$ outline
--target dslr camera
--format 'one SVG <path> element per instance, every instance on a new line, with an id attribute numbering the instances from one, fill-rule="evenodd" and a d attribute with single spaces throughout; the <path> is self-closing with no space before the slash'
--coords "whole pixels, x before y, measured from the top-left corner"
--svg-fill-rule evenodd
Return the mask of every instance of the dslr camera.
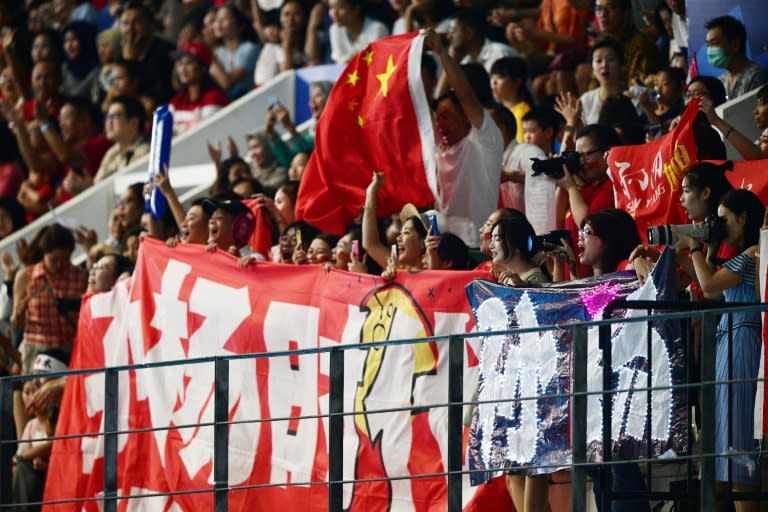
<path id="1" fill-rule="evenodd" d="M 575 151 L 564 151 L 559 157 L 547 159 L 532 158 L 533 162 L 532 168 L 533 170 L 533 176 L 537 176 L 543 173 L 548 177 L 557 180 L 564 176 L 563 167 L 564 164 L 571 174 L 575 174 L 581 169 L 581 155 Z"/>
<path id="2" fill-rule="evenodd" d="M 562 247 L 561 239 L 564 239 L 572 246 L 571 234 L 569 230 L 565 229 L 561 229 L 557 230 L 553 230 L 547 233 L 540 235 L 528 236 L 528 248 L 532 255 L 542 251 L 548 252 L 555 247 Z"/>
<path id="3" fill-rule="evenodd" d="M 648 228 L 648 240 L 650 245 L 672 245 L 676 243 L 678 238 L 672 231 L 673 228 L 699 241 L 709 243 L 725 239 L 726 233 L 725 220 L 721 217 L 713 217 L 697 224 L 671 225 L 666 225 L 652 226 Z"/>

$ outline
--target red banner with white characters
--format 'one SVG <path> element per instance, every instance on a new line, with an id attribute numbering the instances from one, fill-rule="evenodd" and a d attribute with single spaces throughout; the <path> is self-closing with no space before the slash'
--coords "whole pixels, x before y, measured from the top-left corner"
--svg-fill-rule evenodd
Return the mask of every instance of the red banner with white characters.
<path id="1" fill-rule="evenodd" d="M 768 159 L 760 160 L 741 160 L 733 162 L 733 171 L 725 173 L 727 178 L 734 188 L 742 188 L 750 190 L 760 198 L 764 205 L 768 205 L 768 174 L 765 169 L 768 169 Z M 722 161 L 717 161 L 716 164 L 722 163 Z"/>
<path id="2" fill-rule="evenodd" d="M 335 271 L 324 273 L 320 267 L 258 263 L 240 270 L 234 257 L 185 245 L 170 248 L 149 238 L 143 242 L 134 278 L 111 292 L 84 298 L 72 367 L 93 368 L 233 354 L 259 353 L 354 344 L 360 349 L 345 351 L 345 412 L 369 413 L 344 417 L 344 480 L 438 473 L 446 469 L 447 409 L 430 405 L 447 401 L 447 343 L 439 342 L 366 349 L 366 342 L 468 332 L 473 327 L 464 285 L 473 278 L 489 276 L 478 272 L 402 272 L 392 284 L 373 276 Z M 329 356 L 325 353 L 284 357 L 232 360 L 230 366 L 229 486 L 266 486 L 229 493 L 229 510 L 327 510 L 328 418 L 306 418 L 328 412 Z M 175 427 L 213 421 L 214 363 L 121 371 L 119 381 L 118 430 L 157 429 L 118 437 L 119 495 L 124 496 L 213 488 L 213 427 Z M 103 438 L 96 435 L 55 442 L 44 499 L 97 498 L 103 490 Z M 426 478 L 344 487 L 344 506 L 350 510 L 445 510 L 447 497 L 445 478 Z M 69 377 L 56 435 L 95 433 L 103 430 L 104 378 L 102 374 Z M 205 493 L 120 500 L 120 510 L 211 510 L 214 495 Z M 465 401 L 471 400 L 477 376 L 475 340 L 465 341 Z M 100 501 L 46 506 L 46 510 L 99 510 Z M 415 406 L 416 410 L 372 415 L 373 410 Z M 270 422 L 251 421 L 298 416 L 305 418 Z"/>
<path id="3" fill-rule="evenodd" d="M 681 182 L 685 173 L 697 160 L 693 129 L 693 121 L 698 111 L 698 101 L 694 99 L 685 110 L 680 121 L 673 131 L 654 141 L 640 145 L 615 147 L 610 150 L 608 158 L 610 176 L 613 183 L 616 206 L 629 212 L 635 219 L 641 238 L 646 241 L 648 227 L 660 224 L 680 224 L 689 222 L 686 215 L 680 204 Z"/>

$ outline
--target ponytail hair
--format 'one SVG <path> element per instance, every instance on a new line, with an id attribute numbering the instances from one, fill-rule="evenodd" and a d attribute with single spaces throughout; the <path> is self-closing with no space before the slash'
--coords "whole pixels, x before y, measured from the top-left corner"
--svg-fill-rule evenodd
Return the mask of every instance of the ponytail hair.
<path id="1" fill-rule="evenodd" d="M 707 210 L 707 217 L 717 216 L 717 208 L 725 194 L 735 189 L 728 180 L 725 173 L 733 170 L 733 161 L 726 161 L 719 165 L 708 162 L 699 163 L 691 167 L 685 176 L 687 180 L 687 187 L 702 191 L 706 188 L 710 188 L 710 195 L 708 199 Z"/>

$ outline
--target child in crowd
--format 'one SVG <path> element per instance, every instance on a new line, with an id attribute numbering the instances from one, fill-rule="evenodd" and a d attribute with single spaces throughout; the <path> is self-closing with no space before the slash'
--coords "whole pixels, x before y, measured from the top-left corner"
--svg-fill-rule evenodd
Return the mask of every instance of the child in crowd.
<path id="1" fill-rule="evenodd" d="M 530 111 L 532 100 L 527 85 L 527 65 L 524 59 L 517 57 L 503 57 L 493 63 L 490 74 L 491 86 L 494 97 L 513 113 L 517 122 L 517 142 L 524 142 L 524 132 L 522 124 L 523 117 Z"/>
<path id="2" fill-rule="evenodd" d="M 624 54 L 621 44 L 611 39 L 605 39 L 596 43 L 592 49 L 592 68 L 599 85 L 599 87 L 583 94 L 579 99 L 580 120 L 582 125 L 589 125 L 597 122 L 602 104 L 610 95 L 621 94 L 623 90 L 622 81 L 622 75 L 624 63 Z"/>
<path id="3" fill-rule="evenodd" d="M 519 164 L 519 169 L 525 172 L 524 204 L 538 206 L 534 208 L 526 208 L 524 212 L 537 233 L 544 233 L 556 228 L 556 210 L 551 199 L 555 194 L 555 182 L 542 173 L 533 176 L 533 158 L 546 159 L 548 155 L 560 153 L 559 142 L 556 138 L 562 125 L 562 117 L 549 106 L 535 106 L 523 117 L 524 137 L 525 144 L 519 146 L 513 155 Z M 536 147 L 541 152 L 536 155 Z"/>
<path id="4" fill-rule="evenodd" d="M 672 120 L 681 114 L 683 106 L 683 91 L 685 79 L 685 72 L 678 68 L 668 68 L 658 73 L 654 87 L 656 100 L 652 101 L 648 90 L 642 92 L 639 97 L 639 105 L 642 110 L 641 119 L 648 127 L 658 127 L 658 134 L 666 132 Z"/>

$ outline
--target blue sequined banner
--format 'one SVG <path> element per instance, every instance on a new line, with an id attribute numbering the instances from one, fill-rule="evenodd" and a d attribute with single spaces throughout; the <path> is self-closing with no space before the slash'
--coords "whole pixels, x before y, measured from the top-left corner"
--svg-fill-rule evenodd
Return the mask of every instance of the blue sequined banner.
<path id="1" fill-rule="evenodd" d="M 562 328 L 532 333 L 485 337 L 482 342 L 478 388 L 479 405 L 475 408 L 468 446 L 469 468 L 474 471 L 471 477 L 473 484 L 483 483 L 497 471 L 519 467 L 529 474 L 554 471 L 557 466 L 570 464 L 569 427 L 569 402 L 570 380 L 572 332 L 566 326 L 579 322 L 600 319 L 606 306 L 617 299 L 640 300 L 675 300 L 673 256 L 665 251 L 651 277 L 642 287 L 631 271 L 537 288 L 513 288 L 477 280 L 466 287 L 478 330 L 484 332 L 557 325 Z M 612 362 L 614 382 L 612 429 L 614 456 L 620 451 L 623 457 L 645 455 L 648 445 L 648 421 L 650 425 L 651 454 L 658 455 L 671 448 L 678 453 L 686 451 L 687 399 L 686 392 L 654 389 L 651 395 L 651 415 L 647 414 L 648 394 L 644 389 L 650 372 L 653 388 L 685 383 L 685 348 L 680 338 L 679 324 L 673 321 L 651 322 L 652 362 L 648 361 L 648 326 L 646 322 L 618 323 L 612 326 Z M 592 394 L 588 400 L 587 435 L 589 461 L 602 459 L 602 397 Z M 587 370 L 589 391 L 602 391 L 602 355 L 599 349 L 597 328 L 590 328 Z M 645 316 L 644 310 L 616 310 L 609 317 Z M 540 469 L 530 468 L 539 465 L 552 466 Z"/>

